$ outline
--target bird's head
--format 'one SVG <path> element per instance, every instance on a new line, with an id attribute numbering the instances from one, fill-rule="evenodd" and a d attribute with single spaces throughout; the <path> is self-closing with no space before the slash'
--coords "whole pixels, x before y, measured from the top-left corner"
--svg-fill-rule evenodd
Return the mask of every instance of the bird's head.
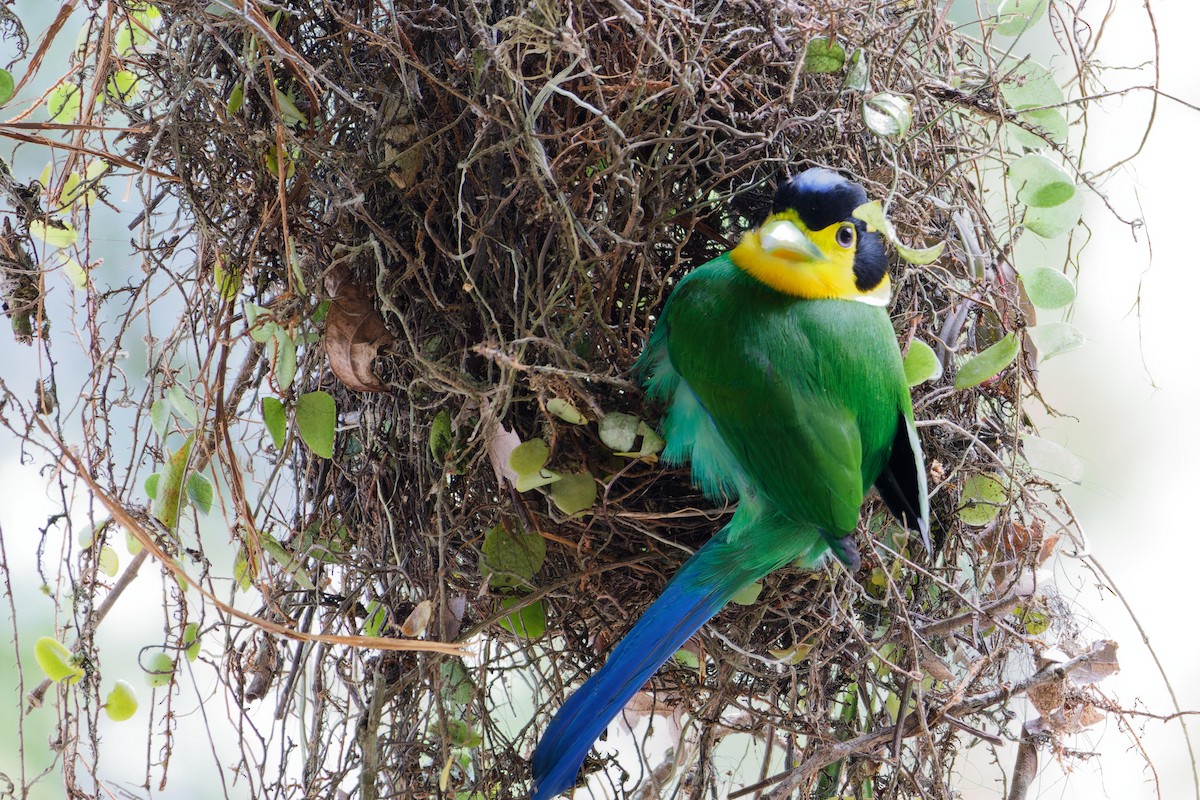
<path id="1" fill-rule="evenodd" d="M 759 281 L 783 293 L 806 299 L 847 299 L 883 306 L 890 300 L 890 283 L 882 240 L 877 233 L 869 232 L 864 222 L 853 217 L 851 212 L 868 201 L 864 189 L 831 170 L 811 168 L 790 178 L 778 187 L 771 214 L 760 227 L 746 233 L 730 255 L 737 266 Z"/>

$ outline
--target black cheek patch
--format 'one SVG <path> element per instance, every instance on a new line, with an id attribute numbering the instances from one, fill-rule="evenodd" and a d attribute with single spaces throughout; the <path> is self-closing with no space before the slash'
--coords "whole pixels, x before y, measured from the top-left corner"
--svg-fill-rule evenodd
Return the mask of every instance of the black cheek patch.
<path id="1" fill-rule="evenodd" d="M 867 293 L 875 289 L 883 279 L 887 272 L 887 260 L 882 239 L 878 234 L 867 232 L 865 223 L 856 220 L 855 224 L 858 229 L 858 239 L 853 268 L 856 288 L 861 292 Z"/>

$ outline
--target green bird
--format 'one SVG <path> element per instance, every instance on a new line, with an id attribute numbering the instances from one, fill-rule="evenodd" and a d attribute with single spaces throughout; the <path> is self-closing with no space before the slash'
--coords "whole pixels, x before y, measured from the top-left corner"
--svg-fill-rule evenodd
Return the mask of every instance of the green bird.
<path id="1" fill-rule="evenodd" d="M 712 499 L 740 499 L 732 519 L 686 563 L 610 655 L 605 665 L 566 701 L 544 733 L 533 756 L 533 800 L 546 800 L 571 788 L 591 744 L 662 663 L 742 589 L 788 563 L 815 570 L 832 555 L 854 571 L 861 561 L 853 536 L 865 496 L 873 485 L 894 515 L 928 544 L 929 510 L 925 469 L 900 352 L 886 309 L 891 292 L 883 241 L 851 212 L 868 201 L 863 188 L 830 170 L 814 167 L 780 184 L 770 216 L 758 229 L 747 232 L 733 250 L 693 270 L 676 285 L 635 368 L 651 396 L 666 405 L 664 461 L 675 465 L 690 461 L 692 480 Z"/>

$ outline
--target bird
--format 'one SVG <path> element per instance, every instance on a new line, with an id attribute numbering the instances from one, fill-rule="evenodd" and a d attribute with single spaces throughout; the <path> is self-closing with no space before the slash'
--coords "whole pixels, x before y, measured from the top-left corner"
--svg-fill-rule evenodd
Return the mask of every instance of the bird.
<path id="1" fill-rule="evenodd" d="M 766 221 L 744 234 L 733 249 L 687 273 L 674 287 L 634 368 L 649 397 L 665 406 L 663 459 L 669 466 L 690 462 L 691 481 L 713 501 L 739 501 L 730 520 L 688 560 L 609 655 L 605 664 L 565 701 L 543 733 L 533 755 L 531 800 L 548 800 L 571 788 L 594 741 L 652 674 L 739 591 L 787 564 L 814 571 L 836 558 L 853 573 L 861 563 L 854 535 L 863 501 L 873 485 L 893 515 L 907 528 L 918 532 L 930 554 L 927 477 L 899 346 L 887 310 L 892 290 L 883 238 L 852 213 L 869 200 L 863 187 L 829 168 L 812 167 L 780 181 Z"/>

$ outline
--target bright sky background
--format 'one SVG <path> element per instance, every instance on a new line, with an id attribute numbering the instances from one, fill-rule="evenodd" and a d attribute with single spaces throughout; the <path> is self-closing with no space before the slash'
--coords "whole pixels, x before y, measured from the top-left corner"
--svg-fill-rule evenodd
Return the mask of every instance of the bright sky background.
<path id="1" fill-rule="evenodd" d="M 1200 113 L 1163 98 L 1150 142 L 1137 161 L 1106 181 L 1105 188 L 1121 215 L 1147 220 L 1137 239 L 1095 203 L 1087 211 L 1095 238 L 1083 254 L 1078 303 L 1071 320 L 1089 336 L 1087 347 L 1044 364 L 1040 385 L 1045 397 L 1059 410 L 1079 419 L 1048 422 L 1043 433 L 1069 446 L 1087 465 L 1085 482 L 1066 491 L 1092 542 L 1092 550 L 1130 601 L 1173 681 L 1183 708 L 1200 710 L 1200 650 L 1195 633 L 1197 571 L 1200 567 L 1200 523 L 1187 503 L 1200 488 L 1200 363 L 1193 330 L 1198 274 L 1196 196 L 1200 175 Z M 1098 749 L 1104 757 L 1082 767 L 1068 782 L 1053 768 L 1043 768 L 1031 798 L 1154 798 L 1141 758 L 1115 724 L 1110 723 L 1076 743 L 1081 750 Z M 1069 594 L 1090 611 L 1098 626 L 1092 634 L 1120 640 L 1122 673 L 1104 684 L 1126 707 L 1140 701 L 1156 713 L 1172 710 L 1156 668 L 1119 601 L 1103 597 L 1083 576 Z M 1200 5 L 1192 0 L 1152 1 L 1161 39 L 1163 90 L 1200 104 Z M 33 538 L 47 511 L 36 501 L 44 495 L 45 478 L 16 464 L 16 455 L 7 439 L 0 454 L 0 484 L 6 499 L 0 511 L 11 566 L 22 571 L 31 563 Z M 1145 92 L 1094 111 L 1088 157 L 1090 166 L 1106 165 L 1135 149 L 1149 105 Z M 162 601 L 148 579 L 145 593 L 122 597 L 122 626 L 106 625 L 106 666 L 121 672 L 136 670 L 136 647 L 161 635 L 161 617 L 148 618 L 137 610 Z M 1193 796 L 1191 773 L 1177 723 L 1148 722 L 1138 728 L 1157 768 L 1166 800 Z M 1122 0 L 1103 41 L 1108 63 L 1125 66 L 1145 60 L 1152 44 L 1141 3 Z M 959 788 L 970 798 L 997 798 L 996 768 L 981 761 L 963 775 L 967 783 Z M 38 604 L 21 600 L 22 622 L 36 628 L 50 617 L 37 617 Z M 20 358 L 9 336 L 0 337 L 0 359 Z M 1112 82 L 1149 83 L 1149 74 L 1115 73 Z M 10 686 L 5 685 L 3 717 L 9 719 Z M 1015 747 L 1001 753 L 1005 768 L 1011 767 Z M 1092 0 L 1088 12 L 1100 15 L 1106 8 Z M 44 735 L 26 743 L 32 748 L 44 747 Z M 27 532 L 29 549 L 12 545 Z M 22 641 L 24 654 L 40 630 Z M 0 772 L 12 765 L 0 757 Z M 1042 752 L 1043 766 L 1053 758 Z M 28 675 L 38 672 L 29 660 Z M 131 755 L 140 764 L 144 752 Z"/>

